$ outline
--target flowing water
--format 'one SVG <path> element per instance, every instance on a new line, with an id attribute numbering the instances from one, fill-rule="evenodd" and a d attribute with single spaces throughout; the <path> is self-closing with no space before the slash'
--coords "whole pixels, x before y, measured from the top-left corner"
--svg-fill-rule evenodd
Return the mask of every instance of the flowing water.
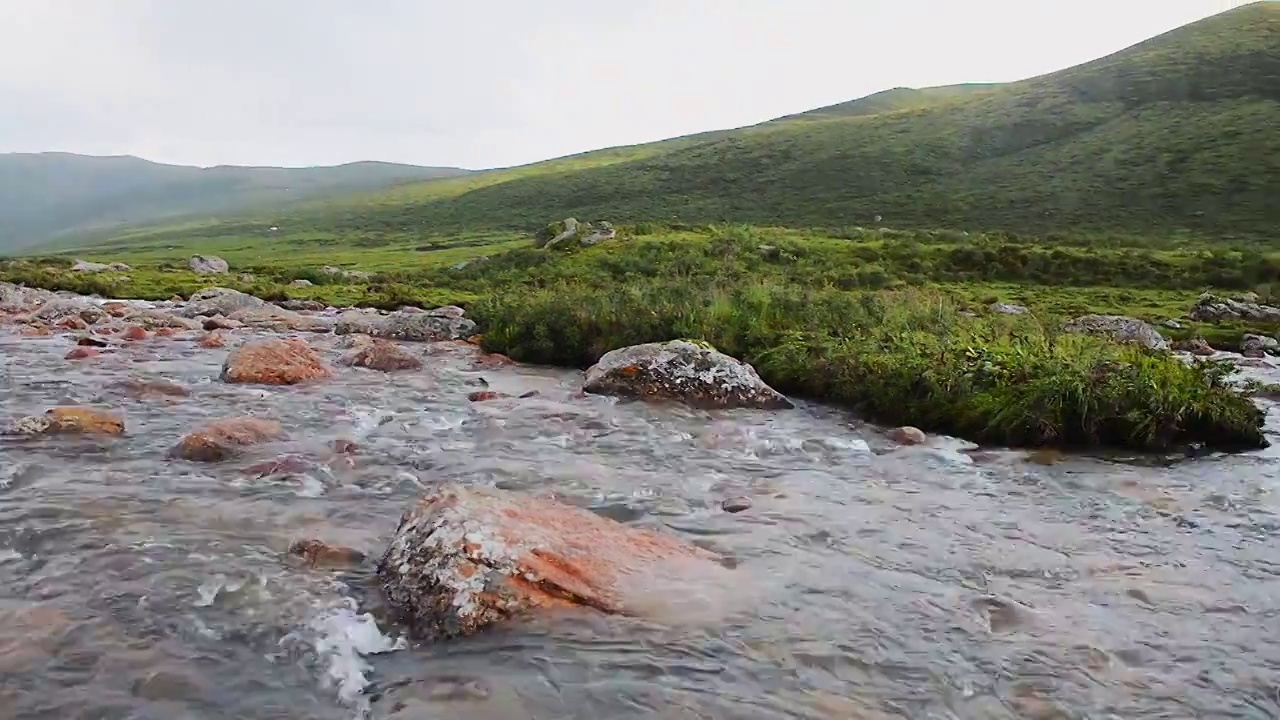
<path id="1" fill-rule="evenodd" d="M 122 412 L 129 428 L 123 438 L 4 439 L 0 445 L 0 718 L 136 719 L 567 718 L 1280 718 L 1280 452 L 1183 460 L 1032 456 L 937 438 L 926 448 L 898 448 L 844 413 L 807 403 L 785 412 L 705 412 L 579 396 L 579 373 L 524 367 L 476 370 L 463 353 L 431 352 L 424 371 L 388 375 L 343 367 L 334 380 L 299 388 L 234 387 L 215 380 L 226 351 L 201 349 L 189 341 L 154 339 L 79 364 L 65 361 L 68 337 L 22 338 L 0 327 L 0 407 L 6 416 L 37 414 L 57 404 L 96 404 Z M 676 601 L 645 619 L 572 614 L 534 619 L 449 643 L 413 645 L 382 611 L 371 567 L 409 502 L 444 480 L 561 496 L 625 522 L 664 528 L 730 557 L 738 585 L 708 611 L 689 616 Z M 208 466 L 164 459 L 179 436 L 207 420 L 246 414 L 279 418 L 292 440 L 255 449 L 240 460 Z M 372 556 L 360 570 L 330 571 L 304 568 L 285 553 L 292 540 L 309 537 L 351 546 Z M 165 378 L 190 387 L 190 397 L 132 399 L 115 382 L 129 378 Z M 244 468 L 288 451 L 317 459 L 309 472 L 256 478 Z M 540 393 L 526 399 L 469 404 L 465 395 L 485 383 L 494 390 Z M 360 444 L 352 462 L 325 452 L 337 437 Z M 748 495 L 753 509 L 728 515 L 719 502 Z M 333 337 L 318 336 L 312 343 L 334 357 Z"/>

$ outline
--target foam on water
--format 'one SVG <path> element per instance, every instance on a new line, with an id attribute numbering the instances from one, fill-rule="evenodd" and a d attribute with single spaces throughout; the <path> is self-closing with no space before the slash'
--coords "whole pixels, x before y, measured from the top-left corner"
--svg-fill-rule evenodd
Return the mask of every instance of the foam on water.
<path id="1" fill-rule="evenodd" d="M 361 696 L 368 683 L 367 674 L 372 668 L 363 656 L 385 653 L 403 649 L 408 645 L 403 638 L 394 639 L 382 633 L 369 613 L 358 613 L 356 601 L 347 599 L 343 605 L 325 610 L 311 619 L 307 627 L 316 634 L 312 643 L 323 664 L 325 675 L 323 682 L 326 687 L 336 688 L 339 699 L 345 704 L 356 707 L 362 711 L 365 704 Z"/>

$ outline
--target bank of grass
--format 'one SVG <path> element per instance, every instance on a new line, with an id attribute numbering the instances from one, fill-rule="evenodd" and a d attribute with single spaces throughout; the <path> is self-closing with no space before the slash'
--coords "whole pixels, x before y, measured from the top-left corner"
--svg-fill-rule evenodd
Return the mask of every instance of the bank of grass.
<path id="1" fill-rule="evenodd" d="M 965 316 L 950 298 L 932 291 L 843 292 L 759 283 L 731 287 L 652 281 L 608 289 L 562 285 L 483 298 L 472 311 L 485 330 L 485 348 L 528 362 L 585 367 L 610 349 L 632 344 L 681 338 L 700 338 L 755 365 L 765 380 L 786 393 L 839 404 L 884 424 L 908 424 L 985 443 L 1017 446 L 1122 447 L 1149 451 L 1174 451 L 1198 443 L 1221 449 L 1263 448 L 1262 414 L 1250 399 L 1227 383 L 1228 363 L 1188 364 L 1171 355 L 1069 334 L 1027 318 Z"/>

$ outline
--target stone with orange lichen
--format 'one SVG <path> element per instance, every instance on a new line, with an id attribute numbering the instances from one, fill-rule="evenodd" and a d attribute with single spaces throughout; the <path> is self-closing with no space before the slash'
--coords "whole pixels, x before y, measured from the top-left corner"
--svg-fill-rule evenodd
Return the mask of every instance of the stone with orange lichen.
<path id="1" fill-rule="evenodd" d="M 289 548 L 289 554 L 299 558 L 307 565 L 313 568 L 344 568 L 361 565 L 365 558 L 364 554 L 354 549 L 328 543 L 315 539 L 305 539 L 292 542 Z"/>
<path id="2" fill-rule="evenodd" d="M 218 421 L 202 427 L 183 437 L 177 445 L 169 451 L 170 457 L 199 462 L 218 462 L 234 456 L 246 447 L 273 440 L 282 439 L 285 434 L 279 422 L 257 418 L 244 417 Z"/>
<path id="3" fill-rule="evenodd" d="M 224 364 L 220 379 L 230 383 L 246 383 L 272 385 L 291 385 L 331 377 L 332 371 L 319 354 L 303 340 L 296 338 L 284 339 L 264 339 L 246 343 L 231 353 Z"/>
<path id="4" fill-rule="evenodd" d="M 67 353 L 63 358 L 67 360 L 78 360 L 96 357 L 102 354 L 102 350 L 96 347 L 88 346 L 77 346 Z"/>
<path id="5" fill-rule="evenodd" d="M 136 325 L 130 325 L 121 333 L 121 337 L 127 341 L 140 341 L 148 339 L 151 335 L 143 328 Z"/>
<path id="6" fill-rule="evenodd" d="M 221 333 L 215 331 L 207 333 L 198 340 L 197 345 L 202 348 L 213 349 L 225 347 L 225 341 Z"/>
<path id="7" fill-rule="evenodd" d="M 729 572 L 716 555 L 666 533 L 630 527 L 581 508 L 521 494 L 451 485 L 434 492 L 403 516 L 395 536 L 377 567 L 387 597 L 420 637 L 459 637 L 530 611 L 575 607 L 620 614 L 640 613 L 660 599 L 676 597 L 696 583 L 727 578 Z"/>
<path id="8" fill-rule="evenodd" d="M 123 434 L 125 428 L 124 421 L 118 416 L 109 412 L 88 407 L 72 406 L 51 408 L 42 416 L 28 416 L 11 423 L 4 429 L 3 434 L 31 436 L 65 434 L 115 435 Z"/>

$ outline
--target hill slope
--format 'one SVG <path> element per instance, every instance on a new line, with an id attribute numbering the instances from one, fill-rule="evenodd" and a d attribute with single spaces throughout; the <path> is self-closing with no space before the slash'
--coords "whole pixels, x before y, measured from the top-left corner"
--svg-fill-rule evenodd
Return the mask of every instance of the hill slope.
<path id="1" fill-rule="evenodd" d="M 435 168 L 372 162 L 308 168 L 232 167 L 201 168 L 159 164 L 129 156 L 99 157 L 60 153 L 18 154 L 0 154 L 0 250 L 36 244 L 62 234 L 200 213 L 226 213 L 322 195 L 376 189 L 399 183 L 465 173 L 454 168 Z"/>
<path id="2" fill-rule="evenodd" d="M 670 220 L 837 227 L 880 223 L 897 227 L 944 227 L 1036 233 L 1098 233 L 1155 237 L 1186 231 L 1198 237 L 1273 239 L 1280 222 L 1280 3 L 1261 2 L 1209 18 L 1084 65 L 1014 83 L 892 91 L 750 127 L 580 155 L 517 168 L 404 186 L 285 210 L 255 219 L 333 235 L 409 237 L 467 229 L 530 230 L 563 216 L 620 221 Z M 234 235 L 248 224 L 234 220 L 198 229 L 203 237 Z M 151 236 L 179 240 L 186 231 L 174 228 Z"/>

